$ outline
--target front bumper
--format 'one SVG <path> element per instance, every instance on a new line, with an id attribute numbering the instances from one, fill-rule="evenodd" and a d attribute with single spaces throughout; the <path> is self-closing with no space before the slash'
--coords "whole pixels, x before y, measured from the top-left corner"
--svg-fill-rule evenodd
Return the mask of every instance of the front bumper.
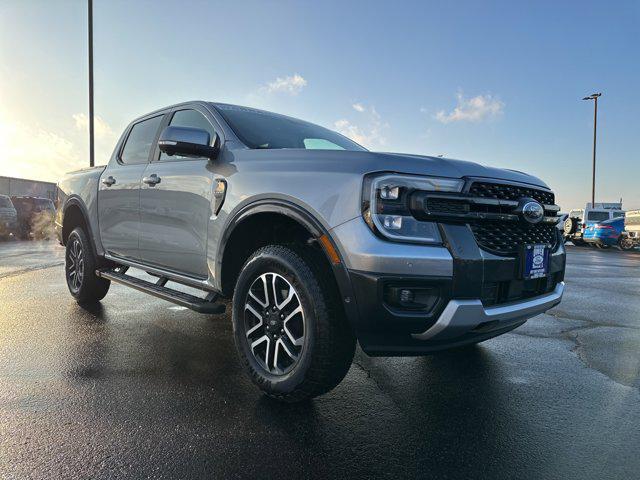
<path id="1" fill-rule="evenodd" d="M 470 332 L 475 331 L 480 333 L 498 330 L 513 324 L 517 325 L 522 321 L 544 312 L 560 303 L 564 289 L 564 282 L 559 282 L 552 292 L 532 299 L 485 308 L 480 300 L 450 300 L 435 324 L 422 333 L 412 334 L 413 338 L 420 340 L 443 339 L 460 337 Z"/>
<path id="2" fill-rule="evenodd" d="M 333 236 L 341 250 L 348 273 L 356 306 L 350 306 L 350 319 L 363 350 L 370 355 L 420 355 L 480 341 L 502 334 L 524 323 L 527 319 L 544 312 L 561 302 L 564 286 L 565 252 L 561 241 L 551 255 L 549 276 L 543 279 L 525 280 L 520 279 L 520 262 L 518 258 L 496 256 L 479 248 L 469 228 L 463 225 L 439 225 L 447 247 L 409 245 L 384 241 L 375 236 L 361 219 L 356 219 L 333 229 Z M 389 304 L 387 294 L 389 287 L 428 288 L 438 296 L 428 310 L 418 311 Z"/>

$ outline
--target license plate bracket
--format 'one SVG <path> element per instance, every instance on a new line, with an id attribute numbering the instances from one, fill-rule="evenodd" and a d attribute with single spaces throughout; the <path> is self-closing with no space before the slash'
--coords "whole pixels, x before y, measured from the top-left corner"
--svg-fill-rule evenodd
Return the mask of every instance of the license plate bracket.
<path id="1" fill-rule="evenodd" d="M 546 244 L 528 244 L 523 246 L 522 259 L 522 279 L 533 279 L 546 277 L 549 273 L 549 267 L 550 247 Z"/>

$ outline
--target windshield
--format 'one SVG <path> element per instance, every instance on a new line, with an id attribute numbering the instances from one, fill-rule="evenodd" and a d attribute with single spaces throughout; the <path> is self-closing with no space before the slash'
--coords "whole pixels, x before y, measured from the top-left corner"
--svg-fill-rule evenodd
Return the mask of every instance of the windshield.
<path id="1" fill-rule="evenodd" d="M 9 198 L 4 196 L 0 196 L 0 208 L 12 208 L 13 206 Z"/>
<path id="2" fill-rule="evenodd" d="M 253 149 L 310 149 L 333 150 L 367 151 L 363 147 L 343 136 L 330 130 L 313 124 L 289 117 L 255 109 L 230 105 L 224 105 L 216 104 L 215 107 L 232 129 L 236 135 L 244 144 Z"/>

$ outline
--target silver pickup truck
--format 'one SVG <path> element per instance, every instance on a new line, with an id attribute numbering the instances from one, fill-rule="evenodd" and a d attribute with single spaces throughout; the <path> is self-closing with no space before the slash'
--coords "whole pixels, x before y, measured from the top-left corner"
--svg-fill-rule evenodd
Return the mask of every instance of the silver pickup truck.
<path id="1" fill-rule="evenodd" d="M 471 344 L 505 333 L 561 302 L 566 253 L 556 224 L 558 211 L 554 195 L 543 181 L 527 174 L 455 160 L 422 156 L 371 152 L 339 134 L 304 121 L 264 111 L 221 103 L 189 102 L 158 110 L 133 121 L 120 138 L 107 166 L 71 172 L 60 182 L 56 229 L 61 243 L 66 246 L 66 280 L 72 296 L 80 303 L 99 302 L 113 281 L 210 315 L 224 312 L 223 298 L 231 298 L 234 335 L 239 354 L 255 384 L 270 396 L 290 402 L 320 395 L 338 385 L 350 367 L 357 340 L 367 355 L 422 355 Z M 180 285 L 194 288 L 194 294 L 186 294 Z M 131 275 L 136 269 L 151 276 Z"/>

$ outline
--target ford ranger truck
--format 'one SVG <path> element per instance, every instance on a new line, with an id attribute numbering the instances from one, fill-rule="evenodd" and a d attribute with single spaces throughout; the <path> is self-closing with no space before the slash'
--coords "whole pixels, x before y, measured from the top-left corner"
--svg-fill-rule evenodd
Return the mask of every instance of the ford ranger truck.
<path id="1" fill-rule="evenodd" d="M 251 108 L 197 101 L 164 108 L 135 119 L 122 134 L 106 167 L 91 168 L 69 173 L 60 181 L 56 231 L 66 249 L 65 274 L 70 293 L 81 305 L 101 301 L 113 281 L 206 314 L 221 314 L 230 298 L 234 337 L 239 356 L 253 382 L 268 395 L 286 401 L 298 401 L 330 391 L 345 377 L 351 363 L 357 341 L 366 354 L 376 356 L 424 355 L 480 342 L 511 330 L 559 303 L 564 289 L 565 252 L 560 231 L 556 227 L 558 211 L 553 193 L 542 180 L 524 173 L 455 160 L 414 155 L 371 152 L 338 133 L 301 120 Z"/>

